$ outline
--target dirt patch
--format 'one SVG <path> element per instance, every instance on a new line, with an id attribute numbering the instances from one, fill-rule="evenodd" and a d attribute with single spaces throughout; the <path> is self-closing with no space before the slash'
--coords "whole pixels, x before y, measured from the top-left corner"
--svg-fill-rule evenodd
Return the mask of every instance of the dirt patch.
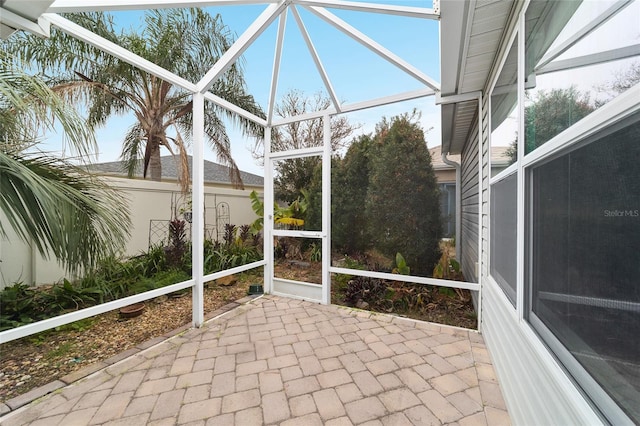
<path id="1" fill-rule="evenodd" d="M 49 331 L 0 345 L 0 401 L 5 401 L 48 383 L 75 371 L 123 352 L 153 338 L 167 333 L 191 321 L 192 292 L 188 291 L 177 297 L 169 297 L 165 296 L 146 302 L 146 308 L 140 316 L 124 320 L 117 311 L 113 311 L 61 327 L 59 331 Z M 238 281 L 231 286 L 212 285 L 204 289 L 204 313 L 211 312 L 231 302 L 246 296 L 250 284 L 255 284 L 256 279 L 261 283 L 262 277 L 248 275 L 238 276 Z"/>

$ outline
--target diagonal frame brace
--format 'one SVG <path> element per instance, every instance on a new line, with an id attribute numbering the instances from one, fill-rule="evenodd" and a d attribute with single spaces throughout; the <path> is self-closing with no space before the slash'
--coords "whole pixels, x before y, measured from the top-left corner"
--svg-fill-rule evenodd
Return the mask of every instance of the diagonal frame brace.
<path id="1" fill-rule="evenodd" d="M 268 104 L 267 115 L 267 125 L 270 126 L 272 122 L 275 106 L 275 100 L 277 92 L 279 73 L 281 62 L 287 16 L 287 10 L 284 10 L 280 15 L 278 28 L 274 58 Z"/>
<path id="2" fill-rule="evenodd" d="M 332 100 L 334 106 L 337 112 L 341 112 L 340 102 L 332 85 L 328 75 L 320 59 L 311 39 L 299 14 L 295 6 L 291 5 L 291 10 L 297 23 L 299 29 L 304 39 L 308 49 L 312 57 L 325 86 Z"/>
<path id="3" fill-rule="evenodd" d="M 290 0 L 282 0 L 278 3 L 269 5 L 261 14 L 224 54 L 220 58 L 214 65 L 197 84 L 197 91 L 203 93 L 209 90 L 211 86 L 238 58 L 268 27 L 280 14 L 289 4 Z"/>
<path id="4" fill-rule="evenodd" d="M 305 8 L 326 22 L 333 26 L 394 65 L 435 91 L 440 92 L 440 85 L 433 79 L 389 50 L 384 47 L 336 16 L 324 9 L 313 6 L 305 7 Z"/>

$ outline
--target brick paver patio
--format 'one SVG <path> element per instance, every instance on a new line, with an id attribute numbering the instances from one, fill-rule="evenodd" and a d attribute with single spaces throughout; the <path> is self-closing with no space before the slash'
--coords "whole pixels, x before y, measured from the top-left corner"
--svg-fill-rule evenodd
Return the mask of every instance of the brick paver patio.
<path id="1" fill-rule="evenodd" d="M 265 295 L 195 329 L 160 343 L 0 418 L 2 425 L 176 425 L 339 425 L 506 425 L 510 422 L 489 356 L 481 336 L 475 332 L 334 306 L 324 306 L 302 301 Z"/>

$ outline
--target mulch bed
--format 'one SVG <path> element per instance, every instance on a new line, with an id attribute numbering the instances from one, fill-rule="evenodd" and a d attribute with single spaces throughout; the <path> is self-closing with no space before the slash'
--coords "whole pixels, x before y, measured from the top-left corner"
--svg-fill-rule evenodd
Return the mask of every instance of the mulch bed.
<path id="1" fill-rule="evenodd" d="M 111 357 L 134 347 L 155 337 L 161 336 L 179 327 L 191 322 L 191 312 L 192 300 L 190 291 L 178 298 L 164 296 L 145 302 L 146 308 L 140 316 L 128 319 L 122 319 L 117 311 L 110 312 L 63 327 L 61 331 L 49 331 L 0 345 L 0 403 L 56 380 L 70 373 Z M 249 285 L 254 283 L 251 279 L 241 280 L 231 286 L 212 285 L 204 289 L 204 313 L 212 312 L 223 306 L 246 296 Z"/>

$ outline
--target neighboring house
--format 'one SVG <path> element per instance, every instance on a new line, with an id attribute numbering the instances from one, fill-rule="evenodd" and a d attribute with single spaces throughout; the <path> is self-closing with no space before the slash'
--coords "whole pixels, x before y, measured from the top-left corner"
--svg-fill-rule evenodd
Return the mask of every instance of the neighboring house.
<path id="1" fill-rule="evenodd" d="M 166 243 L 168 233 L 168 222 L 174 217 L 188 219 L 185 213 L 190 211 L 189 195 L 182 194 L 177 183 L 178 167 L 172 156 L 163 156 L 162 161 L 162 182 L 156 182 L 142 179 L 141 172 L 135 179 L 127 179 L 120 162 L 111 162 L 94 164 L 89 167 L 92 172 L 99 175 L 111 186 L 115 188 L 129 201 L 131 224 L 129 229 L 130 238 L 123 252 L 124 255 L 135 255 L 147 250 L 149 246 Z M 233 189 L 227 167 L 205 160 L 204 164 L 205 238 L 213 240 L 222 239 L 225 225 L 229 223 L 238 226 L 251 223 L 257 218 L 251 207 L 249 194 L 253 189 L 262 194 L 263 186 L 263 177 L 245 172 L 241 172 L 245 190 Z M 19 281 L 29 284 L 48 284 L 58 281 L 65 276 L 64 269 L 54 260 L 47 260 L 38 255 L 29 245 L 22 242 L 12 230 L 8 230 L 7 238 L 0 239 L 0 253 L 2 257 L 0 264 L 0 289 Z M 190 168 L 193 159 L 189 157 Z"/>
<path id="2" fill-rule="evenodd" d="M 441 212 L 443 223 L 443 236 L 446 238 L 453 238 L 456 234 L 456 171 L 454 166 L 444 162 L 442 157 L 441 146 L 437 146 L 429 149 L 430 154 L 433 167 L 441 194 Z M 497 174 L 509 165 L 510 160 L 506 153 L 509 147 L 496 147 L 492 152 L 492 175 Z M 447 157 L 447 160 L 460 164 L 460 155 L 452 155 Z"/>

